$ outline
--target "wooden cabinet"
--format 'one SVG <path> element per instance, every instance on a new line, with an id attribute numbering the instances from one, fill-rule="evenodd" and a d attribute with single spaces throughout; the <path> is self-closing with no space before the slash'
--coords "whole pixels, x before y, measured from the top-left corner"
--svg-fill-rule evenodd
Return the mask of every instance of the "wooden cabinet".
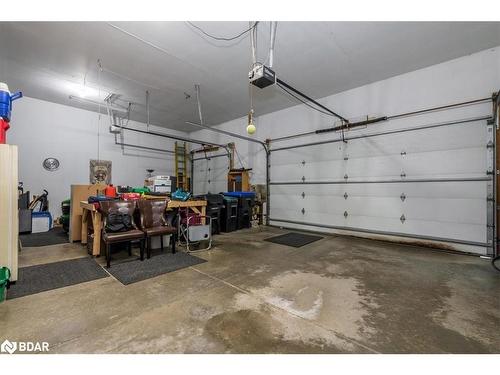
<path id="1" fill-rule="evenodd" d="M 250 191 L 250 181 L 249 172 L 252 169 L 233 169 L 229 171 L 227 178 L 228 178 L 228 192 L 241 191 Z"/>
<path id="2" fill-rule="evenodd" d="M 16 281 L 18 277 L 18 248 L 19 244 L 18 233 L 19 228 L 18 219 L 18 149 L 16 145 L 0 144 L 0 266 L 5 266 L 9 268 L 11 272 L 11 281 Z"/>

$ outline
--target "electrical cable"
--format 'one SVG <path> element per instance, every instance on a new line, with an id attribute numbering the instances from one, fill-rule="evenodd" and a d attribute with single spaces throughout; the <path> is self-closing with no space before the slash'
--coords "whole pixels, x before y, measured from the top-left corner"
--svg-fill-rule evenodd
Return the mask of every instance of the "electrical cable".
<path id="1" fill-rule="evenodd" d="M 302 103 L 311 108 L 323 114 L 333 117 L 335 117 L 335 116 L 327 112 L 313 106 L 307 102 L 303 100 L 294 94 L 284 87 L 279 83 L 276 83 L 278 87 L 279 87 L 291 96 Z"/>
<path id="2" fill-rule="evenodd" d="M 203 30 L 202 28 L 189 21 L 186 21 L 188 24 L 201 32 L 206 36 L 219 41 L 231 41 L 239 38 L 251 31 L 256 27 L 259 22 L 260 21 L 256 21 L 252 26 L 238 34 L 238 35 L 231 37 L 220 37 L 212 35 Z"/>
<path id="3" fill-rule="evenodd" d="M 100 59 L 97 60 L 98 70 L 98 94 L 99 100 L 98 111 L 97 132 L 97 160 L 100 161 L 100 130 L 101 110 L 101 106 L 100 102 L 101 96 L 101 79 L 102 65 Z"/>
<path id="4" fill-rule="evenodd" d="M 241 166 L 241 168 L 245 169 L 243 168 L 245 168 L 243 164 L 239 154 L 235 146 L 234 150 L 238 159 L 239 162 Z"/>
<path id="5" fill-rule="evenodd" d="M 500 255 L 498 256 L 494 258 L 493 258 L 491 263 L 494 268 L 498 271 L 500 272 L 500 267 L 495 264 L 495 262 L 499 261 L 500 259 Z"/>

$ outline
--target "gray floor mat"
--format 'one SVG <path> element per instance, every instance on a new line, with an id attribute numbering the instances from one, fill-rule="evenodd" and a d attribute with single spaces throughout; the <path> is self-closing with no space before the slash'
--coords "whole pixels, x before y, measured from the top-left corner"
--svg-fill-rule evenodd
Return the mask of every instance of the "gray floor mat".
<path id="1" fill-rule="evenodd" d="M 319 240 L 324 237 L 319 236 L 301 233 L 295 232 L 291 232 L 282 235 L 276 236 L 270 238 L 266 238 L 265 241 L 266 241 L 278 244 L 285 245 L 298 248 L 311 243 Z"/>
<path id="2" fill-rule="evenodd" d="M 19 235 L 21 242 L 23 247 L 37 247 L 64 243 L 68 243 L 68 234 L 60 227 L 55 227 L 47 232 L 37 233 L 23 234 Z"/>
<path id="3" fill-rule="evenodd" d="M 117 263 L 111 262 L 111 268 L 105 269 L 123 284 L 126 285 L 130 284 L 184 268 L 206 262 L 207 261 L 183 252 L 178 252 L 174 254 L 167 252 L 165 253 L 153 254 L 151 258 L 140 261 L 139 259 Z"/>
<path id="4" fill-rule="evenodd" d="M 57 262 L 20 268 L 17 282 L 10 287 L 7 292 L 7 299 L 12 299 L 41 292 L 77 284 L 102 278 L 109 276 L 92 258 L 86 257 Z"/>

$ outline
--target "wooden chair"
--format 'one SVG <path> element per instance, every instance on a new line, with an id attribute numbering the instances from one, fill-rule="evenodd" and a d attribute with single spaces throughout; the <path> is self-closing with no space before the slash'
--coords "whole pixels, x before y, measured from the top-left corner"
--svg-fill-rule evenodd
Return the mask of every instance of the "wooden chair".
<path id="1" fill-rule="evenodd" d="M 163 243 L 163 236 L 170 235 L 170 242 L 172 253 L 175 253 L 175 246 L 177 230 L 175 227 L 167 225 L 165 218 L 165 212 L 167 205 L 167 200 L 139 200 L 138 204 L 140 215 L 140 227 L 146 236 L 147 248 L 147 258 L 151 258 L 151 237 L 160 236 L 161 248 L 162 252 L 164 248 Z"/>
<path id="2" fill-rule="evenodd" d="M 131 201 L 102 201 L 99 206 L 104 217 L 104 223 L 102 231 L 102 239 L 106 246 L 106 254 L 107 268 L 110 268 L 111 256 L 110 249 L 112 244 L 123 243 L 127 243 L 128 252 L 130 257 L 132 255 L 131 248 L 131 241 L 140 240 L 140 257 L 141 261 L 144 260 L 144 232 L 138 229 L 133 219 L 134 213 L 136 206 L 135 202 Z M 108 232 L 106 231 L 109 214 L 120 214 L 129 216 L 131 225 L 133 229 L 121 232 Z"/>

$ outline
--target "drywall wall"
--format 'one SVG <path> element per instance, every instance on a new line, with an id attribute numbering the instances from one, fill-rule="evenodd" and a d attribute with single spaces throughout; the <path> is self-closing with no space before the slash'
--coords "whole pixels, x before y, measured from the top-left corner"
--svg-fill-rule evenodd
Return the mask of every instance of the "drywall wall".
<path id="1" fill-rule="evenodd" d="M 10 129 L 7 134 L 7 143 L 19 145 L 19 178 L 24 184 L 24 188 L 34 194 L 40 194 L 44 188 L 49 191 L 49 208 L 54 218 L 61 214 L 60 205 L 62 200 L 70 197 L 70 184 L 89 184 L 89 159 L 112 160 L 112 184 L 118 185 L 143 186 L 147 168 L 155 169 L 155 174 L 173 175 L 174 165 L 173 155 L 154 151 L 148 151 L 127 147 L 122 150 L 121 146 L 115 145 L 115 137 L 108 132 L 109 120 L 104 114 L 99 121 L 97 113 L 31 98 L 26 97 L 15 102 Z M 124 135 L 126 143 L 143 145 L 173 151 L 174 140 L 125 131 Z M 53 172 L 46 171 L 41 164 L 46 157 L 56 157 L 60 162 L 60 168 Z M 186 133 L 150 126 L 151 131 L 164 132 L 185 136 Z M 128 126 L 146 129 L 146 125 L 130 121 Z"/>
<path id="2" fill-rule="evenodd" d="M 333 227 L 400 233 L 415 236 L 441 237 L 465 241 L 486 243 L 486 182 L 469 183 L 439 183 L 424 185 L 404 183 L 394 184 L 346 185 L 271 186 L 271 217 L 307 223 L 315 223 Z M 400 179 L 403 173 L 409 178 L 478 177 L 486 175 L 487 161 L 486 143 L 487 138 L 486 121 L 427 131 L 402 133 L 396 136 L 379 137 L 271 153 L 271 181 L 283 181 L 328 181 L 355 178 L 359 180 Z M 500 88 L 500 48 L 494 48 L 364 86 L 319 100 L 349 119 L 359 119 L 365 116 L 390 115 L 458 102 L 487 97 Z M 256 138 L 263 140 L 332 126 L 336 119 L 317 113 L 302 104 L 258 117 Z M 399 129 L 440 122 L 491 114 L 491 104 L 478 105 L 405 118 L 346 132 L 347 136 L 392 129 Z M 204 130 L 190 134 L 217 142 L 235 141 L 243 166 L 253 168 L 252 183 L 265 183 L 265 153 L 259 145 Z M 195 192 L 200 193 L 209 190 L 213 192 L 225 190 L 224 170 L 228 167 L 222 158 L 201 162 L 195 167 Z M 272 148 L 327 139 L 340 139 L 339 133 L 325 133 L 271 144 Z M 245 135 L 246 116 L 218 126 L 223 129 Z M 485 248 L 452 244 L 455 249 L 485 253 Z M 319 228 L 280 222 L 275 219 L 272 224 L 320 230 Z M 276 87 L 269 87 L 273 95 L 286 95 Z M 208 183 L 203 175 L 217 176 Z M 321 228 L 325 231 L 339 232 L 335 229 Z M 347 232 L 366 237 L 365 233 Z M 407 197 L 404 201 L 399 198 L 404 193 Z M 307 87 L 300 87 L 302 91 L 307 92 Z"/>

